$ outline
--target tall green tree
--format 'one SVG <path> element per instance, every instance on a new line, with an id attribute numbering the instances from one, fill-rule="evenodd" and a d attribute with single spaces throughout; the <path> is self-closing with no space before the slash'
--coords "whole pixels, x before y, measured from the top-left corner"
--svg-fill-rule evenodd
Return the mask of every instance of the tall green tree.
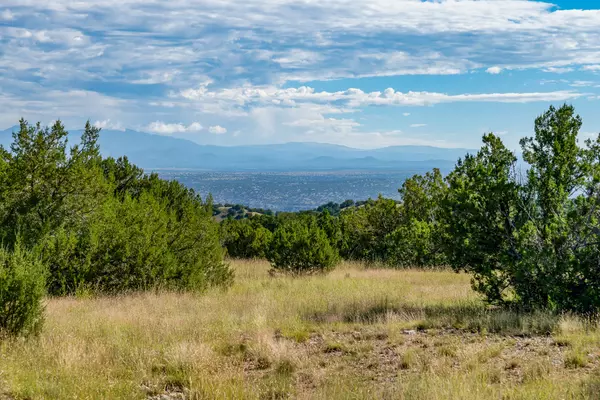
<path id="1" fill-rule="evenodd" d="M 379 196 L 377 200 L 370 200 L 360 207 L 345 209 L 340 216 L 340 222 L 342 233 L 342 240 L 340 244 L 341 253 L 344 258 L 369 262 L 385 262 L 389 254 L 389 249 L 386 243 L 386 237 L 399 227 L 401 220 L 401 212 L 398 203 L 394 200 Z"/>
<path id="2" fill-rule="evenodd" d="M 43 314 L 44 310 L 43 300 L 45 295 L 45 283 L 46 271 L 39 259 L 33 254 L 25 249 L 17 242 L 11 251 L 0 247 L 0 340 L 7 336 L 26 336 L 40 332 L 44 318 Z"/>
<path id="3" fill-rule="evenodd" d="M 401 198 L 399 227 L 386 237 L 386 246 L 391 250 L 387 261 L 391 266 L 418 267 L 440 266 L 446 264 L 443 243 L 445 224 L 443 220 L 442 202 L 447 190 L 446 184 L 439 169 L 435 169 L 423 175 L 416 175 L 406 180 L 399 191 Z"/>
<path id="4" fill-rule="evenodd" d="M 485 294 L 489 301 L 499 303 L 505 300 L 512 283 L 511 265 L 518 261 L 520 254 L 517 246 L 516 221 L 519 217 L 519 185 L 515 179 L 516 156 L 506 148 L 499 137 L 492 134 L 488 134 L 483 137 L 483 146 L 477 154 L 466 156 L 463 160 L 459 160 L 455 169 L 448 177 L 449 190 L 444 202 L 445 219 L 447 223 L 447 229 L 445 234 L 447 255 L 452 266 L 474 274 L 474 288 Z"/>
<path id="5" fill-rule="evenodd" d="M 42 128 L 40 124 L 33 126 L 21 119 L 19 131 L 14 133 L 10 152 L 6 151 L 1 152 L 4 168 L 4 184 L 0 190 L 0 200 L 2 204 L 2 234 L 4 242 L 12 246 L 19 235 L 25 244 L 30 246 L 62 224 L 75 224 L 87 215 L 101 202 L 105 193 L 106 186 L 101 178 L 99 167 L 99 156 L 97 144 L 98 130 L 87 124 L 80 145 L 67 149 L 68 134 L 61 122 L 57 121 L 51 128 Z"/>
<path id="6" fill-rule="evenodd" d="M 600 153 L 599 140 L 580 143 L 577 138 L 582 123 L 572 106 L 565 105 L 559 108 L 552 107 L 535 121 L 535 135 L 521 140 L 524 160 L 528 163 L 526 173 L 518 173 L 515 155 L 506 148 L 498 137 L 491 135 L 484 136 L 484 145 L 478 154 L 459 162 L 455 171 L 448 177 L 449 191 L 445 202 L 448 225 L 447 234 L 448 253 L 454 267 L 473 273 L 475 288 L 485 294 L 490 303 L 511 304 L 526 308 L 545 308 L 583 312 L 596 312 L 600 306 L 600 278 L 598 267 L 600 260 L 599 170 Z"/>
<path id="7" fill-rule="evenodd" d="M 530 166 L 527 174 L 528 228 L 526 238 L 529 248 L 521 260 L 523 276 L 535 281 L 528 287 L 523 288 L 521 297 L 527 302 L 555 308 L 588 311 L 596 310 L 600 305 L 600 281 L 597 267 L 600 254 L 596 241 L 590 239 L 598 236 L 594 232 L 598 230 L 597 193 L 599 149 L 591 139 L 581 144 L 577 138 L 583 122 L 572 106 L 565 105 L 559 108 L 552 107 L 535 120 L 535 136 L 522 139 L 523 158 Z"/>

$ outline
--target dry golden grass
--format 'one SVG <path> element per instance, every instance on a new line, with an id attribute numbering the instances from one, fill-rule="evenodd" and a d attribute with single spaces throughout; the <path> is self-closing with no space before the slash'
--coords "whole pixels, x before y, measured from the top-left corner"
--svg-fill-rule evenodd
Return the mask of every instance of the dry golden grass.
<path id="1" fill-rule="evenodd" d="M 312 399 L 559 399 L 600 398 L 600 380 L 596 374 L 600 356 L 600 330 L 574 317 L 556 317 L 544 314 L 520 315 L 485 308 L 480 299 L 470 289 L 468 276 L 447 271 L 391 270 L 369 270 L 348 262 L 329 275 L 303 278 L 269 277 L 267 263 L 260 261 L 233 261 L 237 283 L 227 291 L 215 290 L 203 295 L 167 293 L 149 293 L 120 297 L 52 299 L 47 304 L 47 322 L 40 338 L 0 343 L 0 399 L 278 399 L 289 398 Z"/>

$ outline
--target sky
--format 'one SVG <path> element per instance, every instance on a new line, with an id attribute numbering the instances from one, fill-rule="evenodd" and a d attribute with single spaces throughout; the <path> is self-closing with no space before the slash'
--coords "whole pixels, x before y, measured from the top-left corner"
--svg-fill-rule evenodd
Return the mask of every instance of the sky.
<path id="1" fill-rule="evenodd" d="M 234 145 L 298 142 L 335 143 L 364 149 L 396 145 L 420 145 L 477 148 L 484 133 L 495 132 L 514 150 L 520 138 L 532 134 L 534 119 L 552 104 L 572 103 L 585 122 L 581 131 L 585 138 L 600 133 L 600 1 L 592 0 L 533 1 L 529 0 L 125 0 L 2 0 L 0 4 L 0 129 L 11 127 L 21 118 L 47 125 L 60 118 L 69 129 L 81 129 L 87 119 L 105 129 L 131 129 L 187 139 L 203 144 Z"/>

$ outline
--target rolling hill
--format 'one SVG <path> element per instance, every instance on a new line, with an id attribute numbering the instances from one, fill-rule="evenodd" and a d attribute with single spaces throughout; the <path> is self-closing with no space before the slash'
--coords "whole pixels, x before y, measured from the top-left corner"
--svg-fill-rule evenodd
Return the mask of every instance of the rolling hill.
<path id="1" fill-rule="evenodd" d="M 472 150 L 452 148 L 441 148 L 425 146 L 395 146 L 371 150 L 356 149 L 339 145 L 304 142 L 296 142 L 280 144 L 241 146 L 223 146 L 201 145 L 187 140 L 129 130 L 123 131 L 103 130 L 100 139 L 102 155 L 116 157 L 127 155 L 132 162 L 146 169 L 190 169 L 216 171 L 250 171 L 339 170 L 358 169 L 362 170 L 383 169 L 426 169 L 437 167 L 446 170 L 452 168 L 456 160 Z M 13 127 L 0 132 L 0 143 L 7 148 L 12 141 L 12 132 L 18 127 Z M 76 142 L 82 131 L 71 131 L 72 142 Z"/>

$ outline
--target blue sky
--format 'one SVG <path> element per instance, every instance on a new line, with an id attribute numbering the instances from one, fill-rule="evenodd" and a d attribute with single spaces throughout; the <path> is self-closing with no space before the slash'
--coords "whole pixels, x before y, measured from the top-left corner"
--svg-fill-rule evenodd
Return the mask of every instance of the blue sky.
<path id="1" fill-rule="evenodd" d="M 600 132 L 600 5 L 598 1 L 568 0 L 550 2 L 523 0 L 371 0 L 365 3 L 352 0 L 92 0 L 77 2 L 67 0 L 2 0 L 0 7 L 0 129 L 14 125 L 20 117 L 46 124 L 61 118 L 69 128 L 80 128 L 87 119 L 106 129 L 132 129 L 190 139 L 199 143 L 226 145 L 276 143 L 299 141 L 335 143 L 364 148 L 409 144 L 476 148 L 484 132 L 495 131 L 514 149 L 520 137 L 531 134 L 534 118 L 552 104 L 573 103 L 584 120 L 583 136 L 590 136 Z"/>

